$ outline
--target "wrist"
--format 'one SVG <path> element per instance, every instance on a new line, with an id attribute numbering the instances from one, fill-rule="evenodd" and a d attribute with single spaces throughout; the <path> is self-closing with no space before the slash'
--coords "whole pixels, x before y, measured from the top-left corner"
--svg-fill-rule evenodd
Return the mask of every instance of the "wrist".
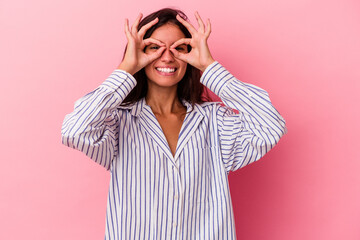
<path id="1" fill-rule="evenodd" d="M 122 70 L 132 75 L 134 75 L 136 72 L 130 67 L 125 63 L 123 61 L 117 68 L 117 69 Z"/>
<path id="2" fill-rule="evenodd" d="M 209 66 L 216 61 L 212 58 L 210 59 L 209 59 L 205 65 L 199 70 L 202 72 L 204 72 L 207 68 Z"/>

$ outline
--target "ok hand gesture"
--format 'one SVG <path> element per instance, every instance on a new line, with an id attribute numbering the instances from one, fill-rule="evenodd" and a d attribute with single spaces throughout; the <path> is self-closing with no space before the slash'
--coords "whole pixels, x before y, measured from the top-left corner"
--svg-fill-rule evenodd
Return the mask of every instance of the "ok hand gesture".
<path id="1" fill-rule="evenodd" d="M 161 56 L 162 53 L 165 49 L 165 45 L 157 40 L 152 38 L 143 39 L 146 31 L 158 22 L 158 18 L 157 18 L 143 26 L 141 28 L 139 31 L 137 30 L 142 17 L 141 12 L 130 29 L 128 19 L 125 20 L 125 32 L 128 43 L 125 55 L 123 60 L 119 66 L 118 69 L 124 70 L 133 75 L 133 74 L 137 72 L 150 63 Z M 151 44 L 156 44 L 160 48 L 153 52 L 149 53 L 144 53 L 144 48 Z"/>
<path id="2" fill-rule="evenodd" d="M 214 62 L 214 60 L 211 55 L 210 51 L 208 47 L 207 40 L 209 37 L 211 30 L 210 20 L 208 18 L 206 26 L 202 20 L 198 12 L 195 13 L 195 14 L 199 27 L 196 31 L 195 27 L 185 20 L 178 15 L 176 16 L 177 20 L 181 22 L 188 30 L 192 36 L 192 38 L 184 38 L 177 41 L 171 46 L 170 50 L 174 55 L 177 58 L 188 63 L 202 71 L 204 71 L 210 64 Z M 182 53 L 176 50 L 176 47 L 183 44 L 190 45 L 192 48 L 189 53 Z"/>

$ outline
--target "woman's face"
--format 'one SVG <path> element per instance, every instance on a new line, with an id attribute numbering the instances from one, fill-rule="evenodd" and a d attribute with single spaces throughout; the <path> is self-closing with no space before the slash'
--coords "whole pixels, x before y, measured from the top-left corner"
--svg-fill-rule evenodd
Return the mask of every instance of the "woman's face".
<path id="1" fill-rule="evenodd" d="M 185 37 L 184 33 L 174 24 L 168 23 L 158 28 L 154 31 L 150 37 L 160 41 L 165 44 L 166 48 L 160 57 L 145 67 L 145 72 L 147 76 L 148 80 L 148 86 L 150 87 L 154 84 L 161 87 L 170 87 L 177 86 L 178 82 L 182 79 L 185 74 L 187 66 L 187 63 L 175 58 L 170 50 L 170 46 L 175 42 L 180 39 Z M 151 53 L 151 51 L 155 51 L 160 47 L 155 44 L 150 44 L 146 49 L 145 53 Z M 187 53 L 187 45 L 184 44 L 177 47 L 178 52 Z"/>

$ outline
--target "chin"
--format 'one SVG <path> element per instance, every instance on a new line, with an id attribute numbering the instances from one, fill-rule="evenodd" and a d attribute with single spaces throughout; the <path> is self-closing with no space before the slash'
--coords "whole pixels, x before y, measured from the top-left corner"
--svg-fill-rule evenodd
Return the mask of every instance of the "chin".
<path id="1" fill-rule="evenodd" d="M 150 78 L 148 78 L 148 85 L 149 87 L 154 86 L 166 88 L 176 87 L 181 80 L 182 79 L 176 80 L 178 79 L 169 80 L 171 79 L 158 78 L 154 79 Z"/>

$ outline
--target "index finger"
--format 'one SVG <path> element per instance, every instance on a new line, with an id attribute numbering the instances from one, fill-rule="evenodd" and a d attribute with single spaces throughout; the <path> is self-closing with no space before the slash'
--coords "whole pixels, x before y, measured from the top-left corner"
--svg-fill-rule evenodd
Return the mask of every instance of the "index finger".
<path id="1" fill-rule="evenodd" d="M 150 45 L 151 44 L 155 44 L 159 46 L 164 46 L 166 45 L 162 42 L 153 38 L 148 38 L 143 41 L 146 46 Z"/>
<path id="2" fill-rule="evenodd" d="M 181 17 L 179 16 L 181 15 L 177 15 L 176 18 L 176 19 L 184 25 L 189 31 L 191 35 L 192 35 L 198 31 L 188 22 Z"/>
<path id="3" fill-rule="evenodd" d="M 179 46 L 183 44 L 188 45 L 190 44 L 192 39 L 190 38 L 184 38 L 180 39 L 173 43 L 170 47 L 172 49 L 174 49 Z"/>

